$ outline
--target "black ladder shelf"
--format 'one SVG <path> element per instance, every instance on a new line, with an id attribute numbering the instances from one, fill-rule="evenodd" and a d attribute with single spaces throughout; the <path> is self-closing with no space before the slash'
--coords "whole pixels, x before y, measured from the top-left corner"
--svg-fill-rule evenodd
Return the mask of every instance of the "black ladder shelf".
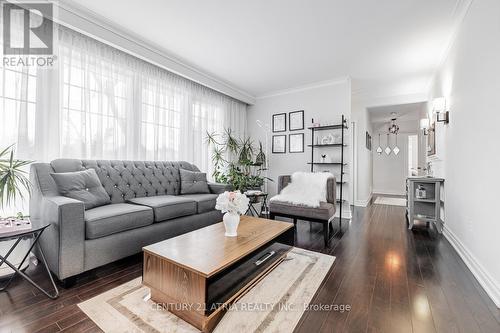
<path id="1" fill-rule="evenodd" d="M 348 130 L 347 120 L 343 114 L 341 124 L 314 127 L 314 126 L 308 128 L 311 132 L 311 144 L 307 146 L 311 147 L 311 162 L 307 163 L 311 166 L 311 172 L 314 172 L 314 165 L 340 165 L 340 181 L 337 180 L 337 183 L 340 187 L 340 197 L 338 201 L 340 206 L 339 213 L 339 221 L 342 222 L 342 212 L 344 199 L 343 198 L 343 186 L 345 183 L 344 178 L 344 168 L 348 164 L 344 162 L 344 149 L 346 146 L 344 138 L 345 130 Z M 340 153 L 340 162 L 314 162 L 314 152 L 315 148 L 327 148 L 325 147 L 337 148 L 337 147 L 341 148 Z M 314 144 L 315 135 L 317 131 L 323 131 L 326 130 L 341 130 L 341 143 L 327 144 Z"/>

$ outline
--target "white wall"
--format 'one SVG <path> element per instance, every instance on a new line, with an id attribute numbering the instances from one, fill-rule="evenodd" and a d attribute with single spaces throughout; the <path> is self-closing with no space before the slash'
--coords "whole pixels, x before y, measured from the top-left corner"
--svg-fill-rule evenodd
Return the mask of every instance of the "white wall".
<path id="1" fill-rule="evenodd" d="M 256 103 L 248 108 L 247 133 L 256 141 L 265 141 L 264 131 L 256 125 L 256 120 L 260 120 L 271 125 L 273 114 L 300 110 L 304 110 L 305 129 L 301 131 L 270 133 L 269 140 L 269 160 L 270 164 L 269 177 L 275 181 L 268 184 L 270 196 L 276 194 L 278 175 L 290 174 L 296 171 L 310 171 L 310 166 L 306 163 L 310 161 L 311 149 L 306 145 L 311 143 L 310 132 L 307 128 L 311 125 L 311 118 L 322 124 L 331 123 L 340 123 L 342 114 L 350 118 L 350 109 L 351 91 L 350 80 L 346 79 L 341 81 L 318 87 L 292 91 L 257 99 Z M 289 146 L 288 137 L 289 133 L 305 133 L 305 146 L 304 153 L 288 153 Z M 271 154 L 272 135 L 278 135 L 287 134 L 287 154 Z M 349 156 L 348 150 L 345 156 Z"/>
<path id="2" fill-rule="evenodd" d="M 500 162 L 499 136 L 500 112 L 500 1 L 496 0 L 473 1 L 456 35 L 451 48 L 436 77 L 430 92 L 430 101 L 435 97 L 446 96 L 451 104 L 450 121 L 448 125 L 439 124 L 436 131 L 437 139 L 437 157 L 433 159 L 433 167 L 435 175 L 445 177 L 445 228 L 444 233 L 457 250 L 476 277 L 496 304 L 500 307 L 500 262 L 498 258 L 500 251 L 500 225 L 497 210 L 499 200 L 500 178 L 498 174 Z"/>
<path id="3" fill-rule="evenodd" d="M 387 123 L 374 125 L 375 147 L 372 151 L 373 159 L 373 193 L 393 195 L 405 195 L 406 191 L 405 186 L 405 182 L 408 175 L 408 135 L 414 135 L 418 133 L 418 121 L 407 121 L 405 122 L 397 122 L 400 129 L 397 140 L 397 144 L 400 150 L 399 154 L 395 155 L 392 151 L 388 156 L 384 151 L 381 155 L 377 154 L 376 149 L 378 146 L 378 133 L 381 133 L 381 146 L 385 151 L 387 139 Z M 395 136 L 390 134 L 389 145 L 391 149 L 395 147 Z"/>
<path id="4" fill-rule="evenodd" d="M 398 146 L 400 150 L 399 154 L 395 155 L 392 151 L 390 155 L 388 155 L 384 152 L 380 155 L 375 152 L 378 145 L 375 148 L 372 153 L 373 157 L 373 193 L 392 195 L 405 195 L 405 181 L 408 175 L 408 134 L 404 133 L 400 133 L 398 136 Z M 382 148 L 385 149 L 387 137 L 386 135 L 381 135 Z M 390 148 L 394 148 L 395 142 L 394 136 L 390 135 Z"/>
<path id="5" fill-rule="evenodd" d="M 356 129 L 356 145 L 355 150 L 357 166 L 356 176 L 354 180 L 354 184 L 356 187 L 354 205 L 359 206 L 367 206 L 370 201 L 372 193 L 372 183 L 373 185 L 372 175 L 373 161 L 371 151 L 366 148 L 365 139 L 366 141 L 366 131 L 372 136 L 372 150 L 376 149 L 375 143 L 377 139 L 374 134 L 367 109 L 362 103 L 358 103 L 353 97 L 352 106 L 352 118 L 355 123 Z"/>

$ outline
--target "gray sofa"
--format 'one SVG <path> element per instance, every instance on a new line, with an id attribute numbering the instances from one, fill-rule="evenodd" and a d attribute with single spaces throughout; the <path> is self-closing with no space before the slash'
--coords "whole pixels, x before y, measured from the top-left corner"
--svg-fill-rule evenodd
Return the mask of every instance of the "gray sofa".
<path id="1" fill-rule="evenodd" d="M 229 189 L 228 185 L 209 183 L 210 194 L 198 194 L 180 195 L 180 180 L 179 169 L 199 171 L 197 167 L 187 162 L 164 162 L 59 159 L 48 163 L 35 163 L 31 165 L 30 178 L 33 188 L 30 204 L 30 216 L 34 226 L 49 224 L 53 225 L 45 231 L 40 241 L 51 271 L 62 281 L 89 270 L 140 252 L 144 246 L 222 221 L 222 214 L 214 208 L 217 194 Z M 111 198 L 111 204 L 85 210 L 83 202 L 60 195 L 51 173 L 80 171 L 90 168 L 95 170 L 104 188 Z"/>

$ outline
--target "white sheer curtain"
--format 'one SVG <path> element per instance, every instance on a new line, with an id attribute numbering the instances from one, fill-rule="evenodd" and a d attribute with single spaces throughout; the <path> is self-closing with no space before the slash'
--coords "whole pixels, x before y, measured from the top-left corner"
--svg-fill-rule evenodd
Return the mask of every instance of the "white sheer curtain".
<path id="1" fill-rule="evenodd" d="M 0 92 L 0 147 L 17 143 L 18 157 L 46 161 L 61 157 L 99 159 L 176 160 L 185 160 L 193 163 L 210 175 L 212 171 L 210 153 L 205 142 L 205 133 L 230 127 L 235 134 L 243 137 L 246 126 L 246 108 L 245 104 L 162 69 L 88 37 L 63 27 L 59 27 L 57 49 L 58 53 L 57 66 L 51 69 L 39 68 L 1 68 Z"/>

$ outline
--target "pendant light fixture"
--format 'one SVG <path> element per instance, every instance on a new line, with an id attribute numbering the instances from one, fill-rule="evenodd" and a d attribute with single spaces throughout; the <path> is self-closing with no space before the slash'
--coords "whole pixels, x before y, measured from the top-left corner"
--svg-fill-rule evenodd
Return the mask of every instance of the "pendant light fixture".
<path id="1" fill-rule="evenodd" d="M 395 135 L 395 147 L 393 148 L 393 152 L 395 155 L 399 155 L 397 154 L 401 151 L 400 150 L 397 144 L 397 132 Z"/>
<path id="2" fill-rule="evenodd" d="M 393 134 L 397 134 L 399 131 L 399 127 L 396 123 L 396 116 L 397 114 L 393 112 L 394 113 L 391 113 L 392 118 L 391 121 L 389 128 L 389 133 Z"/>
<path id="3" fill-rule="evenodd" d="M 390 155 L 392 150 L 389 145 L 389 135 L 391 134 L 387 133 L 387 138 L 385 152 L 388 155 Z"/>
<path id="4" fill-rule="evenodd" d="M 379 155 L 382 154 L 383 150 L 381 147 L 380 140 L 380 132 L 378 135 L 378 149 L 377 147 L 376 151 Z"/>

